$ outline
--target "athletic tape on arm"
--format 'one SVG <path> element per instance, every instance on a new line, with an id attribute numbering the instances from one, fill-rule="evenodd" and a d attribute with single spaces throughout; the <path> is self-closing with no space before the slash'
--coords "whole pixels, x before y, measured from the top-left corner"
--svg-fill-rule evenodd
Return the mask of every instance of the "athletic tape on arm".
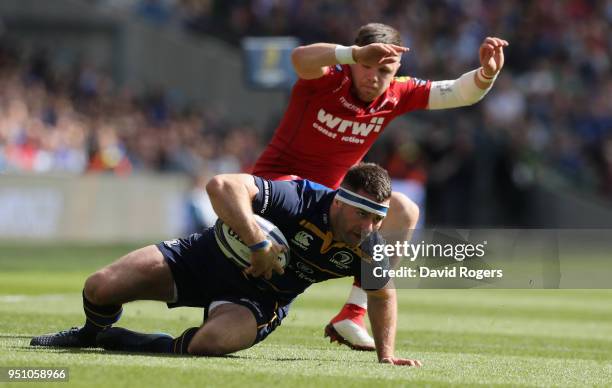
<path id="1" fill-rule="evenodd" d="M 474 78 L 478 69 L 477 69 L 464 74 L 455 80 L 436 81 L 432 82 L 429 96 L 428 105 L 429 110 L 453 108 L 471 105 L 481 100 L 487 94 L 494 82 L 495 77 L 487 89 L 480 89 L 475 83 Z"/>

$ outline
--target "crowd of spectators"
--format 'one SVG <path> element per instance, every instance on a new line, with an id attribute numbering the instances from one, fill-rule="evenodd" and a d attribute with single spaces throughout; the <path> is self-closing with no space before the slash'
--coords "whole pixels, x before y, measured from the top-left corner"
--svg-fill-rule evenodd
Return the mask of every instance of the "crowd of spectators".
<path id="1" fill-rule="evenodd" d="M 15 50 L 5 43 L 0 45 L 0 172 L 13 171 L 29 171 L 41 173 L 58 172 L 62 173 L 107 172 L 125 175 L 135 172 L 184 172 L 196 177 L 202 172 L 234 171 L 249 168 L 261 150 L 262 140 L 253 127 L 230 122 L 213 111 L 192 110 L 176 111 L 163 92 L 157 91 L 137 97 L 128 89 L 117 86 L 109 76 L 84 63 L 66 75 L 52 69 L 45 54 L 41 52 L 26 60 L 20 59 Z"/>
<path id="2" fill-rule="evenodd" d="M 501 200 L 510 218 L 526 205 L 530 187 L 537 178 L 539 165 L 551 167 L 571 185 L 612 198 L 612 55 L 612 0 L 552 0 L 522 1 L 452 0 L 423 1 L 301 0 L 89 0 L 99 5 L 129 8 L 137 16 L 151 23 L 174 24 L 195 34 L 211 35 L 235 45 L 246 35 L 294 35 L 304 43 L 323 41 L 350 44 L 357 26 L 376 20 L 395 26 L 401 32 L 404 44 L 412 49 L 403 58 L 401 73 L 434 80 L 454 78 L 478 65 L 477 48 L 485 35 L 499 36 L 509 41 L 505 68 L 491 93 L 474 108 L 411 114 L 398 131 L 392 131 L 375 146 L 368 158 L 385 164 L 396 178 L 417 179 L 428 186 L 428 215 L 436 222 L 437 214 L 461 225 L 476 211 L 469 206 L 484 188 Z M 195 175 L 205 166 L 213 172 L 248 169 L 267 140 L 263 129 L 237 123 L 214 112 L 195 109 L 177 113 L 162 90 L 138 98 L 92 66 L 81 65 L 69 74 L 56 74 L 46 65 L 44 55 L 19 62 L 10 50 L 2 49 L 0 61 L 0 170 L 67 171 L 113 171 L 121 175 L 134 171 L 182 171 Z"/>

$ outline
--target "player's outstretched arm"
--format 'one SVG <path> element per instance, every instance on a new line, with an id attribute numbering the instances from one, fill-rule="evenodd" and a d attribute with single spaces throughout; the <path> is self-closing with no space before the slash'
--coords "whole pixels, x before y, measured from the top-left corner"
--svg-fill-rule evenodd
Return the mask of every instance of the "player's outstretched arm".
<path id="1" fill-rule="evenodd" d="M 349 64 L 358 63 L 368 66 L 372 66 L 381 65 L 398 61 L 402 53 L 408 51 L 408 48 L 391 44 L 375 43 L 363 47 L 355 46 L 346 47 L 339 45 L 327 43 L 317 43 L 309 45 L 297 47 L 292 52 L 291 58 L 293 66 L 298 76 L 302 79 L 314 79 L 322 77 L 326 71 L 326 67 L 338 64 Z"/>
<path id="2" fill-rule="evenodd" d="M 253 176 L 248 174 L 222 174 L 214 177 L 206 184 L 206 189 L 211 201 L 213 208 L 218 216 L 233 229 L 246 245 L 254 246 L 266 241 L 266 237 L 259 227 L 254 217 L 252 206 L 252 202 L 259 190 L 255 184 Z M 281 251 L 282 247 L 269 243 L 263 245 L 252 253 L 251 266 L 245 271 L 256 277 L 263 275 L 269 279 L 272 275 L 272 271 L 282 274 L 284 271 L 276 259 Z"/>
<path id="3" fill-rule="evenodd" d="M 367 291 L 369 315 L 373 334 L 375 341 L 378 358 L 380 363 L 388 363 L 396 365 L 417 366 L 417 367 L 422 365 L 419 360 L 399 358 L 394 356 L 395 340 L 397 317 L 397 306 L 396 293 L 395 288 L 389 287 L 374 291 Z"/>
<path id="4" fill-rule="evenodd" d="M 479 58 L 481 67 L 464 74 L 456 80 L 433 81 L 431 86 L 428 104 L 428 109 L 441 109 L 452 108 L 471 105 L 481 100 L 488 92 L 491 88 L 497 76 L 503 67 L 504 63 L 504 53 L 503 49 L 509 45 L 508 41 L 495 37 L 486 37 L 479 48 Z"/>

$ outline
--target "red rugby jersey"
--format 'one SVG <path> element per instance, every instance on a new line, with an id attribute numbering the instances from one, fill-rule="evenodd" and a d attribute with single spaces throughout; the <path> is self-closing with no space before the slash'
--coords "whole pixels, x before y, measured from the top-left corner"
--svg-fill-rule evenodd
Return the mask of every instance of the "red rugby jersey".
<path id="1" fill-rule="evenodd" d="M 363 102 L 351 94 L 352 79 L 349 65 L 338 65 L 328 68 L 327 73 L 318 79 L 308 80 L 299 79 L 293 87 L 288 107 L 281 122 L 272 139 L 256 163 L 253 174 L 270 179 L 291 174 L 320 183 L 332 188 L 338 188 L 348 169 L 360 161 L 391 120 L 397 116 L 413 110 L 423 109 L 427 106 L 431 82 L 408 77 L 396 77 L 391 83 L 385 93 L 370 103 Z"/>

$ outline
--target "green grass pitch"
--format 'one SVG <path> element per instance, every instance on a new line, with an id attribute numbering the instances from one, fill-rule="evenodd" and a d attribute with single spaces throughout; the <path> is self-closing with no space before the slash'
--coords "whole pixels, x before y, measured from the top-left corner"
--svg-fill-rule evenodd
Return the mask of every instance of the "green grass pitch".
<path id="1" fill-rule="evenodd" d="M 135 246 L 32 245 L 24 247 L 6 243 L 0 246 L 0 366 L 66 367 L 70 369 L 70 381 L 55 386 L 116 387 L 164 386 L 169 387 L 205 386 L 268 387 L 278 384 L 289 387 L 414 386 L 612 386 L 612 290 L 399 290 L 399 318 L 396 355 L 421 359 L 425 365 L 419 369 L 376 364 L 374 353 L 357 352 L 326 342 L 322 336 L 323 327 L 345 300 L 351 280 L 347 279 L 315 285 L 295 303 L 288 318 L 266 341 L 250 349 L 223 358 L 203 358 L 112 353 L 100 349 L 72 350 L 33 349 L 27 345 L 31 336 L 82 324 L 80 293 L 86 275 L 130 250 Z M 201 322 L 202 309 L 181 308 L 169 310 L 161 302 L 136 302 L 127 306 L 119 325 L 137 330 L 166 332 L 175 335 Z"/>

